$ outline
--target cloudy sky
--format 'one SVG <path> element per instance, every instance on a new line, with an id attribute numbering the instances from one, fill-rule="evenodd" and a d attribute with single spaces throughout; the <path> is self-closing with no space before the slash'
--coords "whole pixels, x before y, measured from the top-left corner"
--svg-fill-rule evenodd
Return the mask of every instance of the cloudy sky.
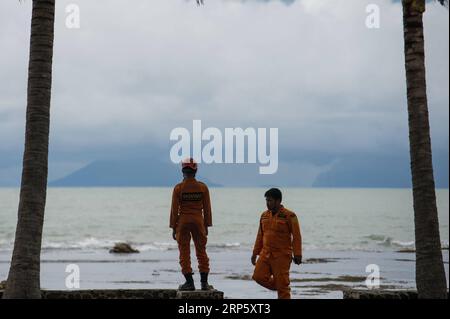
<path id="1" fill-rule="evenodd" d="M 295 158 L 292 154 L 326 153 L 330 160 L 323 163 L 324 167 L 343 154 L 387 154 L 408 152 L 408 137 L 405 89 L 401 5 L 390 0 L 297 0 L 288 5 L 280 1 L 205 0 L 206 6 L 197 7 L 195 1 L 175 0 L 101 0 L 58 0 L 57 4 L 51 127 L 50 180 L 63 176 L 95 160 L 119 157 L 135 157 L 152 153 L 152 149 L 166 149 L 174 143 L 169 140 L 170 131 L 177 127 L 191 128 L 193 119 L 200 119 L 205 127 L 279 127 L 280 165 L 301 169 L 309 181 L 315 178 L 318 168 L 317 164 Z M 0 184 L 15 184 L 19 179 L 24 135 L 31 1 L 2 0 L 0 4 L 0 39 L 1 43 L 0 82 Z M 449 11 L 435 4 L 429 4 L 425 17 L 428 83 L 433 145 L 435 151 L 448 154 L 449 134 Z M 365 24 L 368 3 L 378 4 L 381 10 L 381 29 L 368 29 Z M 65 7 L 73 2 L 80 7 L 81 29 L 67 29 Z M 168 152 L 160 155 L 167 159 Z"/>

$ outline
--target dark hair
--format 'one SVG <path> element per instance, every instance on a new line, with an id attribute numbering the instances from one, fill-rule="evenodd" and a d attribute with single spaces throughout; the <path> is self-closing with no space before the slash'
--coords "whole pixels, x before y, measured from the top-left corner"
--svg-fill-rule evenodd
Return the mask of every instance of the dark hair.
<path id="1" fill-rule="evenodd" d="M 267 198 L 271 198 L 276 200 L 280 200 L 281 203 L 282 198 L 282 194 L 280 190 L 276 188 L 272 188 L 267 191 L 266 192 L 264 196 Z"/>
<path id="2" fill-rule="evenodd" d="M 182 168 L 182 173 L 190 176 L 194 176 L 196 175 L 196 171 L 189 167 L 186 167 Z"/>

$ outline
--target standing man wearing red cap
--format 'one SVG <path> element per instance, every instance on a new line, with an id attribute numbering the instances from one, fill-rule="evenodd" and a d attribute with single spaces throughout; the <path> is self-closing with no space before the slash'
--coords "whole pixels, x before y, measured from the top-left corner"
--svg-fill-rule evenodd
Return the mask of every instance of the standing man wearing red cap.
<path id="1" fill-rule="evenodd" d="M 173 231 L 173 238 L 177 241 L 180 255 L 180 263 L 186 282 L 178 288 L 181 290 L 195 290 L 190 255 L 190 246 L 191 238 L 193 239 L 201 277 L 201 289 L 206 291 L 214 288 L 208 284 L 209 264 L 209 259 L 206 250 L 208 231 L 208 227 L 212 227 L 212 219 L 210 197 L 208 187 L 203 183 L 196 180 L 197 164 L 192 158 L 182 161 L 183 181 L 175 186 L 173 191 L 172 202 L 170 217 L 170 227 Z"/>

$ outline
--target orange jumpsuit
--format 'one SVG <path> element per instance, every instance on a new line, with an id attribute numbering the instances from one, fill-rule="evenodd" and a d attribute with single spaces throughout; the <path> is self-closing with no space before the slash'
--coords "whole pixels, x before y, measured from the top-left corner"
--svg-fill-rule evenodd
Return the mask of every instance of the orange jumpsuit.
<path id="1" fill-rule="evenodd" d="M 206 252 L 207 237 L 205 227 L 212 227 L 212 219 L 210 198 L 208 187 L 203 183 L 198 181 L 194 178 L 185 178 L 184 181 L 175 186 L 172 197 L 172 204 L 170 218 L 170 227 L 176 231 L 176 237 L 179 249 L 180 255 L 179 259 L 183 274 L 188 274 L 192 273 L 190 253 L 190 242 L 192 237 L 195 246 L 196 254 L 199 265 L 199 271 L 202 273 L 209 273 L 209 259 Z"/>
<path id="2" fill-rule="evenodd" d="M 290 299 L 290 286 L 289 273 L 293 255 L 298 256 L 302 256 L 302 242 L 299 222 L 295 213 L 282 206 L 277 214 L 273 215 L 271 211 L 266 211 L 262 214 L 258 233 L 254 247 L 253 256 L 259 255 L 252 279 L 265 288 L 272 290 L 277 291 L 279 299 Z"/>

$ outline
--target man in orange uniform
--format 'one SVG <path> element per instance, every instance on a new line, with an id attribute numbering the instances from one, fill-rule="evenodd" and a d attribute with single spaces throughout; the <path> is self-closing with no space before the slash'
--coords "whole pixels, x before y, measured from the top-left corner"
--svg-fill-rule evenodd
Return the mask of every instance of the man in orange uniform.
<path id="1" fill-rule="evenodd" d="M 266 288 L 271 290 L 278 291 L 278 299 L 290 299 L 290 283 L 289 276 L 290 266 L 292 261 L 299 266 L 302 262 L 302 242 L 299 223 L 295 213 L 285 208 L 281 205 L 282 195 L 280 190 L 274 188 L 269 190 L 265 193 L 266 203 L 268 210 L 263 213 L 260 220 L 259 230 L 257 236 L 251 260 L 252 264 L 256 266 L 254 271 L 253 278 L 257 283 Z"/>
<path id="2" fill-rule="evenodd" d="M 171 212 L 170 217 L 170 226 L 173 230 L 173 238 L 177 241 L 180 254 L 179 260 L 186 282 L 178 288 L 181 290 L 195 290 L 191 265 L 190 250 L 190 242 L 192 237 L 194 243 L 201 277 L 201 286 L 202 290 L 209 290 L 214 288 L 208 284 L 209 264 L 209 259 L 206 250 L 208 231 L 208 227 L 212 227 L 212 218 L 210 198 L 208 187 L 203 183 L 196 180 L 197 164 L 192 158 L 182 161 L 182 171 L 184 178 L 182 182 L 176 185 L 173 191 Z"/>

